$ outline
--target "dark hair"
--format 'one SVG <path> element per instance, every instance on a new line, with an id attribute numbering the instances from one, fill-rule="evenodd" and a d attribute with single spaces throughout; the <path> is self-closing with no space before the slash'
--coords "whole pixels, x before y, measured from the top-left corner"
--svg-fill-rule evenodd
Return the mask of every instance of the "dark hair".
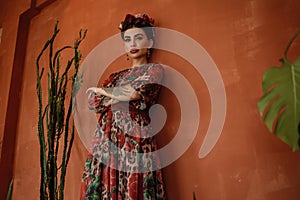
<path id="1" fill-rule="evenodd" d="M 152 39 L 154 42 L 154 28 L 153 30 L 154 23 L 154 19 L 150 18 L 147 14 L 142 14 L 144 15 L 139 14 L 135 15 L 127 14 L 124 20 L 125 21 L 122 21 L 119 27 L 119 28 L 121 31 L 121 36 L 123 40 L 124 38 L 124 32 L 129 29 L 132 28 L 136 27 L 137 28 L 142 28 L 146 34 L 148 38 L 148 39 Z"/>

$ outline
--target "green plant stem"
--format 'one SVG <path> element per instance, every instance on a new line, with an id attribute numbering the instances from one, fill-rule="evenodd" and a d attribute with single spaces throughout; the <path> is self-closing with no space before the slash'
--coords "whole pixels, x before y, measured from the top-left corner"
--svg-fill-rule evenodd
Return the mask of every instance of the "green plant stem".
<path id="1" fill-rule="evenodd" d="M 283 59 L 288 62 L 287 55 L 289 49 L 294 41 L 300 33 L 300 28 L 294 35 L 289 42 L 284 52 L 284 56 Z"/>
<path id="2" fill-rule="evenodd" d="M 13 183 L 13 178 L 10 182 L 10 183 L 7 195 L 6 200 L 10 200 L 12 195 Z"/>
<path id="3" fill-rule="evenodd" d="M 74 124 L 72 127 L 71 138 L 69 143 L 68 145 L 69 127 L 70 121 L 73 105 L 73 97 L 74 99 L 73 92 L 69 102 L 68 110 L 66 118 L 65 130 L 64 141 L 63 149 L 62 164 L 62 169 L 61 178 L 60 176 L 61 183 L 59 187 L 59 193 L 60 199 L 64 199 L 64 192 L 63 194 L 64 189 L 66 173 L 67 166 L 69 161 L 71 149 L 73 144 L 74 138 Z M 74 88 L 75 83 L 78 72 L 79 66 L 80 57 L 80 53 L 78 49 L 78 47 L 81 42 L 85 37 L 86 35 L 86 31 L 83 37 L 80 33 L 80 38 L 75 41 L 74 48 L 74 61 L 75 71 L 73 77 L 71 78 L 72 82 L 72 88 Z M 67 80 L 67 73 L 66 73 L 69 68 L 67 67 L 64 74 L 65 75 Z M 70 64 L 73 62 L 73 58 L 68 64 L 72 65 Z"/>
<path id="4" fill-rule="evenodd" d="M 72 90 L 67 112 L 65 117 L 65 100 L 67 99 L 69 80 L 73 89 L 79 68 L 79 64 L 81 57 L 80 52 L 78 49 L 79 45 L 86 35 L 86 30 L 82 36 L 82 29 L 79 34 L 80 36 L 75 42 L 74 46 L 65 46 L 54 53 L 53 47 L 55 39 L 59 31 L 58 27 L 58 23 L 56 23 L 52 37 L 47 41 L 37 58 L 36 63 L 36 69 L 37 83 L 36 87 L 38 99 L 39 107 L 38 130 L 38 134 L 40 146 L 40 163 L 41 171 L 40 194 L 40 200 L 56 200 L 58 199 L 63 200 L 64 196 L 64 187 L 67 168 L 74 139 L 74 124 L 72 123 L 71 135 L 69 135 L 73 102 L 73 92 Z M 43 105 L 42 85 L 41 82 L 44 72 L 44 68 L 40 69 L 40 61 L 47 48 L 49 52 L 48 57 L 49 73 L 47 74 L 48 82 L 47 98 L 48 102 L 44 109 Z M 74 49 L 74 56 L 69 60 L 62 74 L 60 73 L 61 69 L 60 54 L 67 49 Z M 57 159 L 60 152 L 62 152 L 61 166 L 59 168 Z M 60 137 L 64 137 L 63 142 L 63 150 L 60 151 Z M 69 79 L 70 68 L 74 66 L 75 70 Z M 60 181 L 58 184 L 58 175 L 60 173 Z M 45 126 L 47 134 L 45 136 Z"/>

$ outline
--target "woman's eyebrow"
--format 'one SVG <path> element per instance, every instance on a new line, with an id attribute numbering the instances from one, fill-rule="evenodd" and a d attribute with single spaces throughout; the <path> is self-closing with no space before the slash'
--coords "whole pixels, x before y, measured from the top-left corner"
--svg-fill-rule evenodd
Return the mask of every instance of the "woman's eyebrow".
<path id="1" fill-rule="evenodd" d="M 139 33 L 135 35 L 134 36 L 134 37 L 143 36 L 143 34 Z"/>
<path id="2" fill-rule="evenodd" d="M 134 37 L 143 36 L 143 34 L 139 33 L 135 35 L 134 36 Z M 127 36 L 129 35 L 125 36 L 123 37 L 125 38 L 130 38 L 132 36 Z"/>

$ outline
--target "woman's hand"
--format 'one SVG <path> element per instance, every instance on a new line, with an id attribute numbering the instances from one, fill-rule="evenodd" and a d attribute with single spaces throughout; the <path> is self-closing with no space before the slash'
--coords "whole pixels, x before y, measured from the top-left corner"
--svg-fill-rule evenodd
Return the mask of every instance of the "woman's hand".
<path id="1" fill-rule="evenodd" d="M 91 87 L 87 89 L 86 92 L 86 93 L 90 93 L 89 96 L 90 97 L 92 93 L 93 92 L 97 94 L 98 95 L 102 95 L 110 97 L 110 96 L 104 89 L 95 87 Z"/>
<path id="2" fill-rule="evenodd" d="M 114 100 L 121 101 L 125 101 L 136 100 L 142 97 L 136 92 L 134 88 L 132 88 L 129 84 L 127 85 L 120 86 L 118 87 L 114 87 L 112 93 L 110 93 L 104 90 L 103 88 L 91 87 L 87 89 L 86 93 L 89 93 L 90 91 L 89 97 L 91 96 L 92 92 L 96 93 L 98 95 L 102 95 L 110 98 Z"/>
<path id="3" fill-rule="evenodd" d="M 150 80 L 148 79 L 152 76 L 148 75 L 145 75 L 145 74 L 141 76 L 139 76 L 134 80 L 137 81 L 143 81 Z"/>

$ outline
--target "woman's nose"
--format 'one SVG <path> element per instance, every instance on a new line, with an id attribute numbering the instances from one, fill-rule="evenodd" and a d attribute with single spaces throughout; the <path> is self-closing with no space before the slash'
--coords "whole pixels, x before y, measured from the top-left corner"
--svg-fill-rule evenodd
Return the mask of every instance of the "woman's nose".
<path id="1" fill-rule="evenodd" d="M 136 42 L 133 38 L 133 40 L 131 40 L 131 44 L 130 45 L 131 47 L 135 47 L 136 46 Z"/>

